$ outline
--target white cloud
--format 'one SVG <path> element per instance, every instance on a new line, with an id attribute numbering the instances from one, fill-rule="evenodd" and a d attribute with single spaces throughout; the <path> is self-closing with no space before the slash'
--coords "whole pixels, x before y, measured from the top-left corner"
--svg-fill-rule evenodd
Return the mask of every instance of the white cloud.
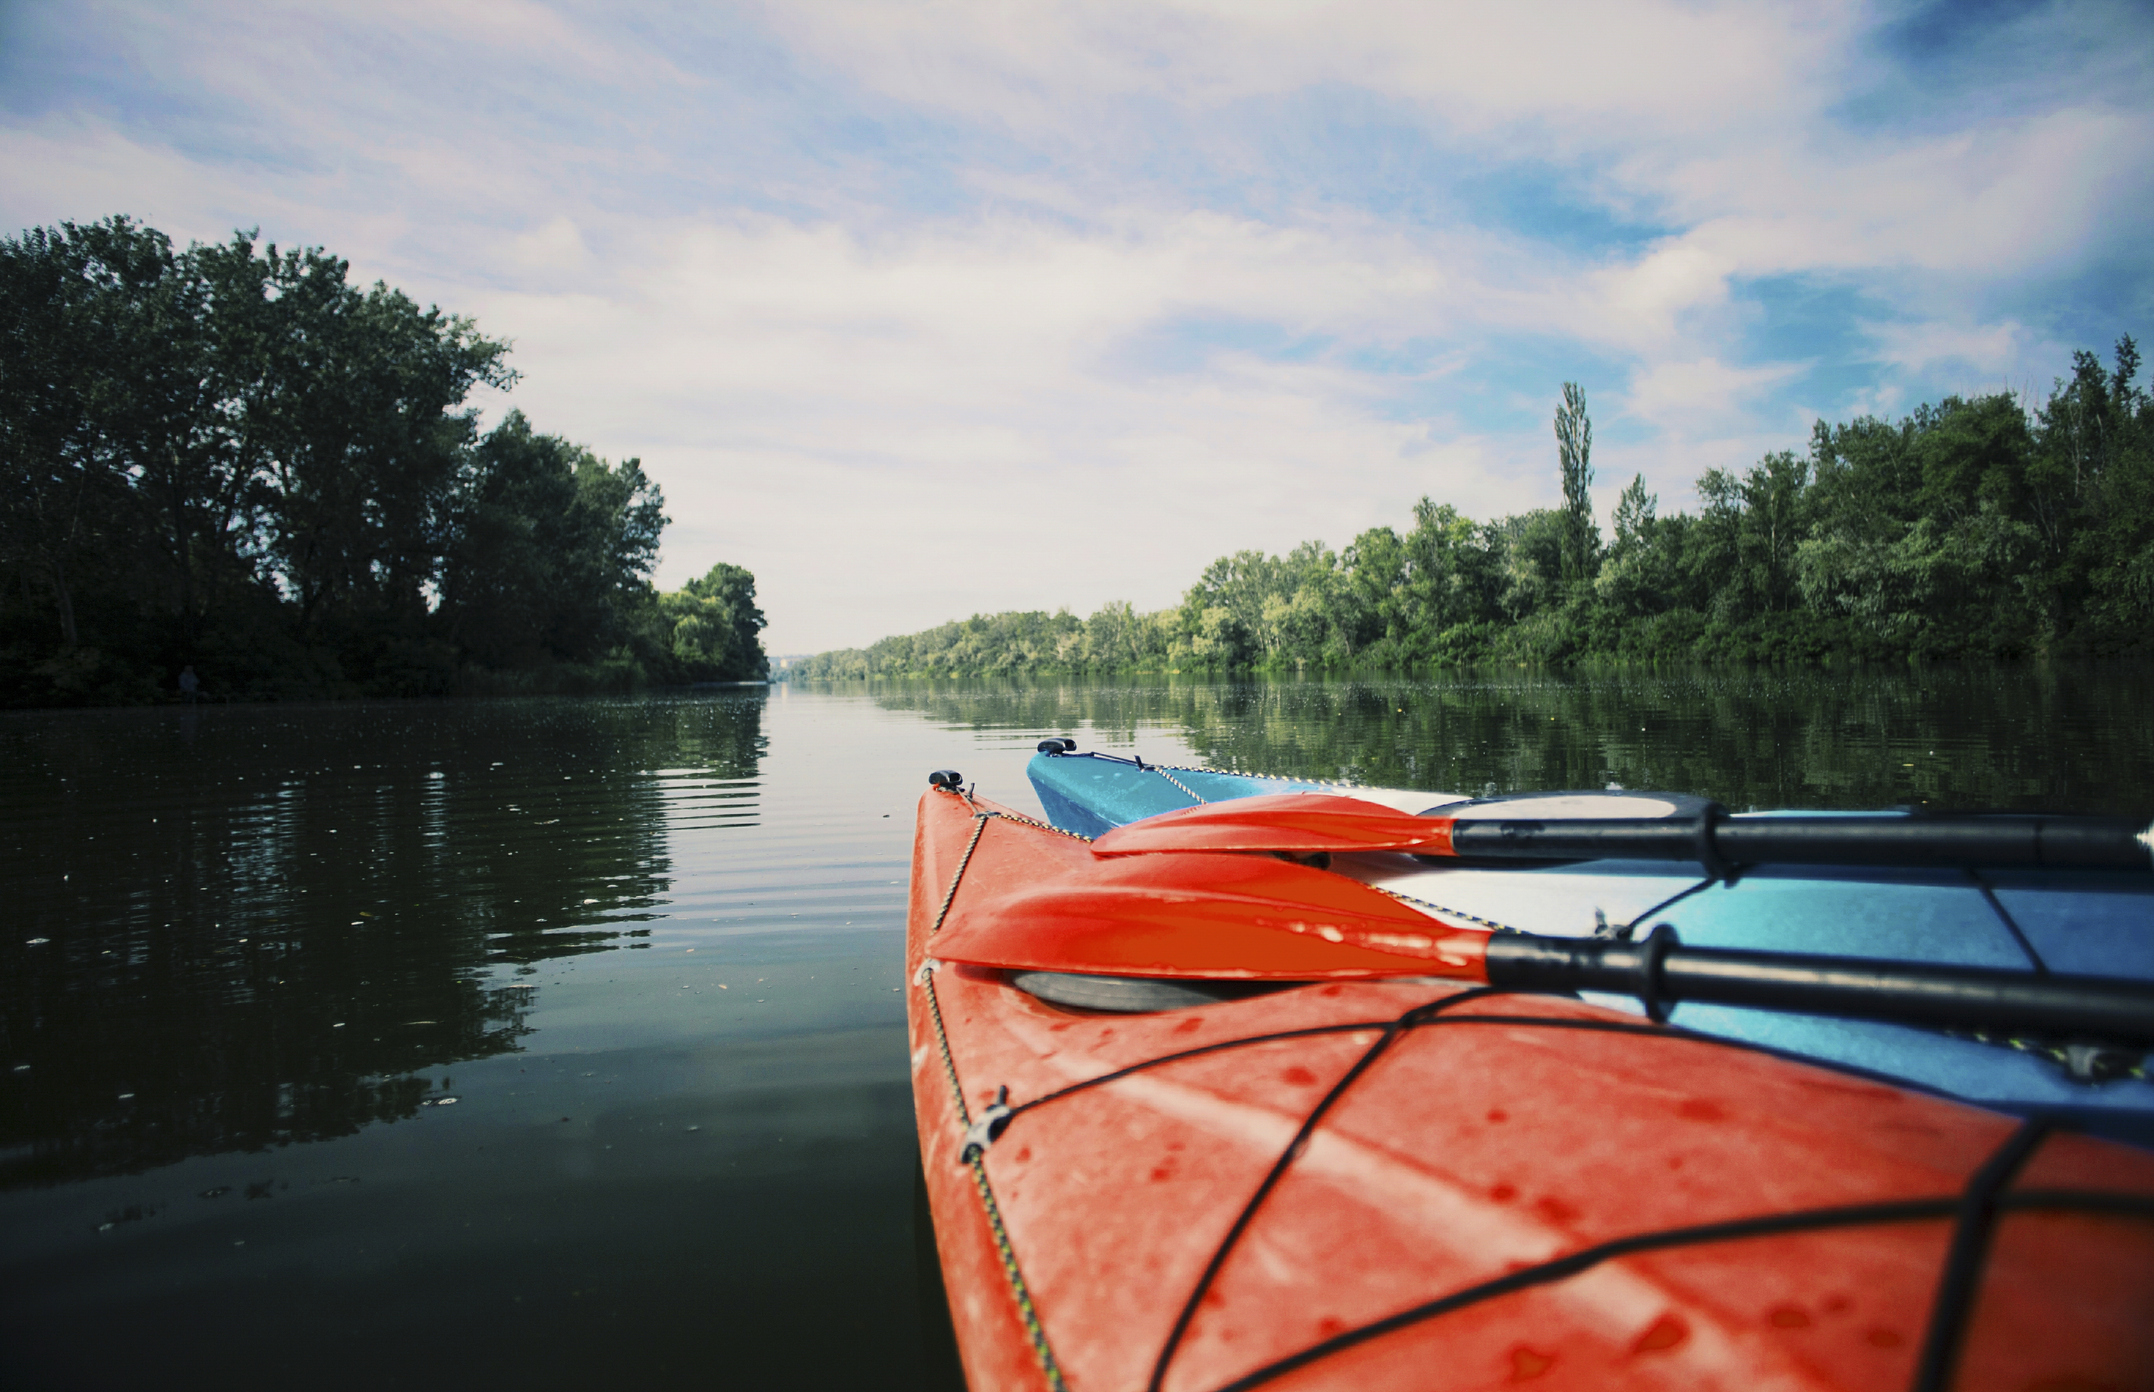
<path id="1" fill-rule="evenodd" d="M 588 264 L 590 253 L 580 229 L 574 220 L 565 216 L 557 216 L 538 228 L 511 237 L 506 247 L 506 256 L 525 274 L 554 274 L 579 271 Z"/>
<path id="2" fill-rule="evenodd" d="M 2146 205 L 2149 176 L 2154 173 L 2154 118 L 2102 111 L 2062 111 L 2017 123 L 1990 123 L 1921 139 L 1870 142 L 1850 149 L 1791 147 L 1694 162 L 1671 172 L 1665 181 L 1678 215 L 1697 220 L 1685 243 L 1710 250 L 1732 269 L 1750 275 L 1797 271 L 1906 268 L 1991 279 L 2055 266 L 2091 244 L 2118 236 L 2117 218 Z"/>
<path id="3" fill-rule="evenodd" d="M 1013 8 L 982 0 L 899 7 L 848 0 L 770 9 L 773 24 L 859 81 L 909 103 L 991 121 L 1093 156 L 1119 142 L 1144 144 L 1162 119 L 1230 118 L 1236 102 L 1290 96 L 1328 83 L 1379 95 L 1422 119 L 1429 139 L 1485 159 L 1491 152 L 1564 168 L 1577 191 L 1622 213 L 1681 224 L 1686 233 L 1628 276 L 1647 281 L 1644 326 L 1666 331 L 1657 291 L 1708 299 L 1725 293 L 1724 277 L 1901 267 L 1991 279 L 2051 267 L 2143 223 L 2154 187 L 2154 125 L 2141 100 L 2125 106 L 2075 87 L 2064 69 L 2033 74 L 2050 99 L 2030 110 L 1979 113 L 1943 127 L 1852 126 L 1835 115 L 1857 84 L 1875 79 L 1880 64 L 1861 49 L 1885 19 L 1871 5 L 1625 4 L 1559 0 L 1494 7 L 1386 1 L 1260 4 L 1206 0 L 1055 3 Z M 2032 60 L 2097 25 L 2087 6 L 2065 7 L 2018 38 Z M 2105 91 L 2130 83 L 2127 70 L 2102 78 Z"/>
<path id="4" fill-rule="evenodd" d="M 1944 321 L 1874 324 L 1868 329 L 1882 359 L 1897 367 L 1918 372 L 1939 365 L 1965 368 L 2003 380 L 2031 356 L 2033 335 L 2023 326 L 2010 320 L 1978 325 L 1964 320 L 1956 323 Z"/>
<path id="5" fill-rule="evenodd" d="M 1406 101 L 1471 131 L 1514 124 L 1587 146 L 1692 127 L 1702 111 L 1760 126 L 1806 100 L 1800 81 L 1838 56 L 1856 29 L 1861 7 L 1845 4 L 1792 7 L 1642 3 L 1618 6 L 1571 0 L 1498 6 L 1375 0 L 1369 3 L 1088 0 L 1015 7 L 979 0 L 892 7 L 867 0 L 770 7 L 773 26 L 861 81 L 910 103 L 1067 133 L 1084 129 L 1101 105 L 1143 97 L 1186 108 L 1214 107 L 1330 83 L 1348 84 Z"/>
<path id="6" fill-rule="evenodd" d="M 642 457 L 667 490 L 673 516 L 665 575 L 673 583 L 724 557 L 758 571 L 782 649 L 861 641 L 982 607 L 1170 603 L 1205 559 L 1247 545 L 1279 550 L 1314 535 L 1339 544 L 1370 524 L 1402 521 L 1414 497 L 1431 490 L 1476 512 L 1501 511 L 1510 492 L 1500 455 L 1469 439 L 1434 443 L 1425 424 L 1392 418 L 1393 383 L 1329 359 L 1287 363 L 1224 347 L 1173 372 L 1132 368 L 1114 350 L 1133 337 L 1187 315 L 1233 313 L 1360 337 L 1407 330 L 1417 301 L 1439 305 L 1450 281 L 1401 249 L 1212 218 L 1173 217 L 1104 237 L 1019 221 L 936 225 L 882 241 L 770 219 L 656 230 L 626 259 L 635 267 L 611 293 L 482 291 L 472 305 L 491 329 L 515 336 L 525 381 L 516 395 L 546 401 L 539 425 Z"/>
<path id="7" fill-rule="evenodd" d="M 1579 330 L 1607 343 L 1649 352 L 1679 344 L 1700 315 L 1724 308 L 1729 302 L 1728 279 L 1734 268 L 1729 260 L 1688 240 L 1671 240 L 1637 258 L 1581 277 L 1576 324 Z"/>
<path id="8" fill-rule="evenodd" d="M 1622 407 L 1625 413 L 1670 430 L 1683 430 L 1735 420 L 1753 420 L 1755 403 L 1802 372 L 1802 364 L 1772 364 L 1738 367 L 1712 357 L 1688 361 L 1657 360 L 1633 375 Z"/>
<path id="9" fill-rule="evenodd" d="M 230 230 L 223 199 L 213 189 L 218 180 L 171 146 L 140 140 L 102 120 L 65 116 L 7 132 L 9 156 L 4 185 L 0 185 L 0 207 L 19 225 L 95 220 L 117 212 L 139 217 L 184 240 L 189 235 L 217 236 Z"/>

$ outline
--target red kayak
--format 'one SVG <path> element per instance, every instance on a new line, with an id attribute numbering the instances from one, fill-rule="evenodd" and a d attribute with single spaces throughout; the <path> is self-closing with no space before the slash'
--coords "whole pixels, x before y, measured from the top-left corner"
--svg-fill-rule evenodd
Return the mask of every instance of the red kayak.
<path id="1" fill-rule="evenodd" d="M 1584 1004 L 1458 981 L 1474 925 L 1448 923 L 1337 874 L 1268 854 L 1096 855 L 1091 843 L 945 786 L 919 806 L 908 925 L 908 1010 L 916 1113 L 936 1239 L 966 1375 L 973 1389 L 1497 1388 L 2154 1389 L 2154 1154 Z M 1186 963 L 1243 941 L 1255 966 Z"/>

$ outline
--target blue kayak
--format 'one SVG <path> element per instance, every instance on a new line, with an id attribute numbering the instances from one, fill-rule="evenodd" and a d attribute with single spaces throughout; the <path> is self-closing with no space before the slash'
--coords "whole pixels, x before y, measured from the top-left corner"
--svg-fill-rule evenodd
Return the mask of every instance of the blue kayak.
<path id="1" fill-rule="evenodd" d="M 1452 920 L 1559 937 L 1626 936 L 1665 923 L 1689 946 L 1761 950 L 2154 981 L 2154 874 L 2145 870 L 1772 865 L 1711 874 L 1698 860 L 1585 859 L 1556 862 L 1438 862 L 1397 854 L 1339 856 L 1331 867 Z M 1668 1018 L 1676 1025 L 1825 1062 L 2007 1111 L 2063 1113 L 2085 1129 L 2154 1144 L 2154 1089 L 2145 1052 L 2068 1039 L 1974 1035 L 1885 1023 L 1681 1002 Z M 1319 792 L 1341 794 L 1417 815 L 1435 809 L 1455 818 L 1654 818 L 1702 800 L 1616 790 L 1477 800 L 1454 794 L 1364 787 L 1173 766 L 1044 746 L 1027 770 L 1050 822 L 1090 838 L 1164 812 L 1264 794 Z M 1746 828 L 1794 814 L 1758 813 L 1728 816 L 1721 825 Z M 1842 813 L 1850 822 L 1906 823 L 1907 813 Z M 1636 1002 L 1594 995 L 1597 1002 L 1638 1009 Z"/>

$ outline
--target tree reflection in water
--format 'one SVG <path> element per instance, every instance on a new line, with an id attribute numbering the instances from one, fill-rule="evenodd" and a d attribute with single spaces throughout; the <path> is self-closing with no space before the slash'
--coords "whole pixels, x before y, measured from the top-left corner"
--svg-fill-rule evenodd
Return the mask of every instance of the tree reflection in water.
<path id="1" fill-rule="evenodd" d="M 635 701 L 553 701 L 121 712 L 11 718 L 0 726 L 0 825 L 10 850 L 8 935 L 0 943 L 0 1187 L 43 1185 L 158 1166 L 186 1157 L 333 1137 L 414 1114 L 434 1086 L 423 1070 L 516 1050 L 535 991 L 515 979 L 543 959 L 635 946 L 669 887 L 666 815 L 677 789 L 692 788 L 705 816 L 738 821 L 749 808 L 764 743 L 760 689 L 720 698 L 676 701 L 669 721 Z"/>
<path id="2" fill-rule="evenodd" d="M 2154 666 L 2026 664 L 1935 668 L 1782 669 L 1737 667 L 1686 671 L 1449 671 L 1418 678 L 1217 680 L 1202 678 L 885 681 L 832 685 L 870 691 L 886 709 L 919 711 L 952 725 L 1076 734 L 1125 747 L 1153 731 L 1168 731 L 1214 768 L 1479 794 L 1620 785 L 1700 793 L 1741 808 L 1927 806 L 2140 813 L 2154 784 L 2154 726 L 2142 717 L 2154 688 Z"/>

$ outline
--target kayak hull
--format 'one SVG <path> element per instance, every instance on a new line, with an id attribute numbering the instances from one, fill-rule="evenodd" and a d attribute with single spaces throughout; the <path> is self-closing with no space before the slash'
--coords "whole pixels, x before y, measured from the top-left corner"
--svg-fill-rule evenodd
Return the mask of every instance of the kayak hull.
<path id="1" fill-rule="evenodd" d="M 1091 862 L 1084 842 L 954 792 L 931 791 L 920 806 L 906 948 L 912 1075 L 929 1200 L 964 1367 L 973 1388 L 1650 1387 L 1907 1388 L 1928 1358 L 1950 1256 L 1982 1211 L 1995 1219 L 1953 1343 L 1954 1387 L 2148 1386 L 2154 1353 L 2154 1155 L 1568 1000 L 1489 994 L 1427 979 L 1316 984 L 1180 1009 L 1114 1015 L 1061 1007 L 1015 988 L 1001 971 L 937 962 L 934 936 L 954 906 Z M 2028 1150 L 1987 1210 L 1967 1197 L 2016 1145 Z"/>

